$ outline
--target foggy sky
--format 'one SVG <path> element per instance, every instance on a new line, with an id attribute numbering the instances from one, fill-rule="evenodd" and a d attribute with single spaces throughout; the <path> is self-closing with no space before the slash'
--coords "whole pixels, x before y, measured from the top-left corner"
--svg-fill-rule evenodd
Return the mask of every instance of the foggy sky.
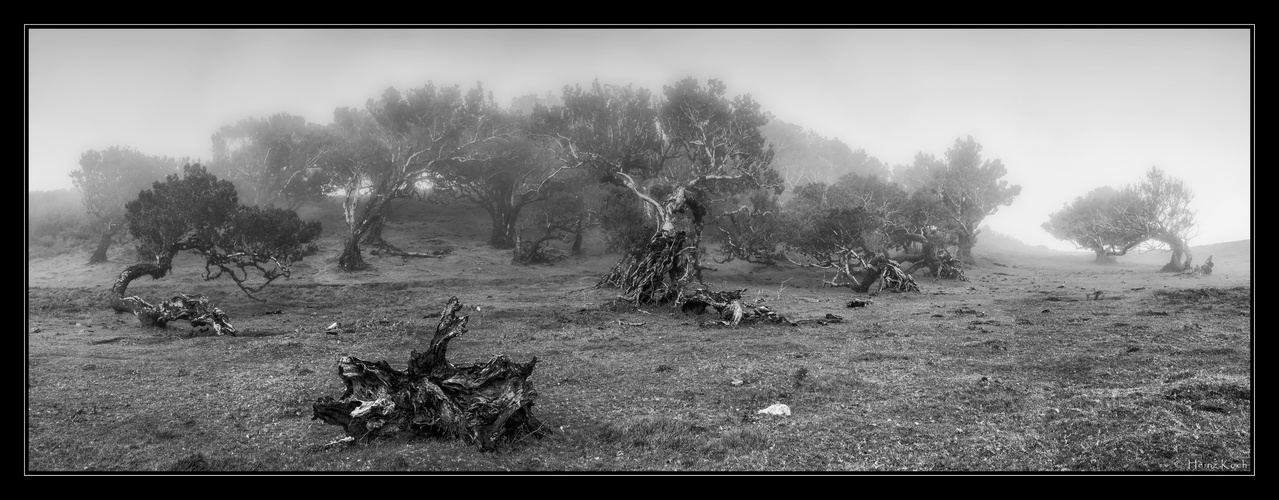
<path id="1" fill-rule="evenodd" d="M 209 159 L 213 132 L 245 118 L 288 112 L 318 123 L 330 123 L 336 106 L 358 107 L 390 86 L 403 90 L 427 84 L 472 86 L 480 80 L 502 106 L 521 94 L 559 92 L 565 84 L 630 84 L 656 91 L 685 77 L 723 79 L 730 95 L 750 94 L 777 118 L 840 140 L 890 165 L 910 163 L 919 151 L 940 157 L 957 139 L 973 135 L 987 159 L 1000 159 L 1008 170 L 1007 181 L 1023 186 L 1020 197 L 984 222 L 1027 243 L 1074 249 L 1040 229 L 1048 214 L 1098 186 L 1134 183 L 1153 165 L 1185 181 L 1194 191 L 1200 229 L 1192 244 L 1199 245 L 1250 238 L 1252 70 L 1250 30 L 1216 29 L 540 29 L 272 29 L 31 29 L 28 34 L 28 191 L 72 188 L 68 175 L 86 150 L 128 145 L 145 154 Z"/>

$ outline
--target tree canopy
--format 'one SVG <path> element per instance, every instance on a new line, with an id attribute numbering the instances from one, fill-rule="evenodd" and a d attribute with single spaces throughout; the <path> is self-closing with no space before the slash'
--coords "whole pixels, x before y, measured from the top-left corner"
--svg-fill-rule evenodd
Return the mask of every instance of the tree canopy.
<path id="1" fill-rule="evenodd" d="M 1084 196 L 1079 197 L 1059 211 L 1049 215 L 1049 220 L 1041 226 L 1056 238 L 1069 241 L 1078 247 L 1095 251 L 1098 262 L 1113 262 L 1114 258 L 1125 254 L 1148 240 L 1151 228 L 1141 196 L 1137 190 L 1130 188 L 1119 190 L 1106 186 L 1091 191 Z"/>
<path id="2" fill-rule="evenodd" d="M 153 182 L 177 171 L 179 160 L 166 157 L 149 156 L 132 149 L 114 146 L 102 151 L 90 150 L 82 154 L 79 168 L 70 173 L 74 186 L 82 193 L 84 206 L 100 236 L 99 241 L 89 259 L 90 263 L 106 262 L 109 248 L 124 225 L 125 204 Z"/>
<path id="3" fill-rule="evenodd" d="M 390 87 L 377 99 L 369 99 L 364 110 L 336 109 L 331 131 L 335 147 L 323 159 L 335 186 L 346 194 L 343 204 L 348 231 L 343 252 L 339 257 L 339 267 L 349 270 L 366 268 L 359 246 L 366 236 L 375 239 L 374 243 L 388 247 L 381 239 L 381 230 L 390 201 L 421 194 L 435 168 L 444 165 L 477 160 L 487 154 L 482 145 L 508 138 L 511 124 L 504 120 L 489 94 L 479 85 L 464 92 L 459 86 L 441 87 L 430 83 L 403 93 Z"/>
<path id="4" fill-rule="evenodd" d="M 759 129 L 776 150 L 773 167 L 782 175 L 788 192 L 793 193 L 798 186 L 818 182 L 830 184 L 843 175 L 854 174 L 887 178 L 890 174 L 888 167 L 877 158 L 869 155 L 864 148 L 855 150 L 839 139 L 823 137 L 811 130 L 805 130 L 801 126 L 774 119 Z"/>
<path id="5" fill-rule="evenodd" d="M 1108 262 L 1134 248 L 1148 249 L 1162 247 L 1172 251 L 1170 262 L 1161 270 L 1172 272 L 1180 272 L 1192 267 L 1188 240 L 1192 238 L 1196 227 L 1195 212 L 1189 209 L 1189 204 L 1193 199 L 1193 192 L 1180 179 L 1172 178 L 1156 167 L 1151 167 L 1140 181 L 1117 190 L 1108 186 L 1096 189 L 1051 215 L 1042 227 L 1056 237 L 1095 251 L 1099 262 Z"/>
<path id="6" fill-rule="evenodd" d="M 1000 160 L 983 160 L 981 154 L 982 147 L 969 135 L 967 140 L 957 139 L 941 160 L 922 153 L 917 155 L 913 164 L 894 172 L 894 178 L 908 189 L 935 199 L 937 224 L 953 233 L 958 241 L 959 259 L 972 263 L 971 249 L 975 245 L 981 222 L 998 211 L 1000 206 L 1009 206 L 1022 189 L 1019 185 L 1010 185 L 1003 178 L 1008 172 Z"/>
<path id="7" fill-rule="evenodd" d="M 182 177 L 172 173 L 126 204 L 126 218 L 129 231 L 140 243 L 140 252 L 150 257 L 150 262 L 135 264 L 124 271 L 112 288 L 121 299 L 130 281 L 146 274 L 158 279 L 167 274 L 177 252 L 189 251 L 205 259 L 205 280 L 213 280 L 225 275 L 234 281 L 249 297 L 276 279 L 289 276 L 291 262 L 301 258 L 307 246 L 319 237 L 321 229 L 319 221 L 301 221 L 295 212 L 278 208 L 240 205 L 234 185 L 211 174 L 202 166 L 195 164 L 184 166 Z"/>
<path id="8" fill-rule="evenodd" d="M 656 230 L 651 244 L 629 253 L 603 282 L 621 287 L 627 300 L 643 302 L 672 300 L 680 295 L 683 285 L 693 280 L 701 281 L 700 238 L 711 204 L 718 198 L 753 189 L 782 189 L 781 177 L 769 167 L 774 153 L 758 129 L 768 121 L 758 104 L 748 94 L 729 98 L 723 81 L 711 80 L 704 85 L 689 77 L 664 88 L 660 100 L 644 89 L 595 83 L 588 89 L 565 87 L 562 108 L 545 109 L 535 114 L 533 125 L 539 136 L 554 142 L 566 165 L 591 171 L 603 182 L 630 191 L 642 205 Z M 663 255 L 650 259 L 643 254 L 653 252 Z M 655 263 L 662 270 L 652 269 L 644 262 Z"/>
<path id="9" fill-rule="evenodd" d="M 249 204 L 256 205 L 275 203 L 295 209 L 304 201 L 321 199 L 333 190 L 325 170 L 319 168 L 319 161 L 328 146 L 328 138 L 320 125 L 308 123 L 300 116 L 281 113 L 265 118 L 248 118 L 224 127 L 212 135 L 213 159 L 208 166 L 209 170 L 233 182 Z"/>

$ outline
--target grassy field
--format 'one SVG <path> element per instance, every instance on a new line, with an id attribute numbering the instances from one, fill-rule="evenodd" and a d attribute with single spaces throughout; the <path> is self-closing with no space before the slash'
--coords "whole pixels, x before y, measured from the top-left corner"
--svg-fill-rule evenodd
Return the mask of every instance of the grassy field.
<path id="1" fill-rule="evenodd" d="M 821 272 L 730 263 L 707 275 L 712 288 L 748 288 L 750 297 L 795 320 L 841 314 L 846 322 L 827 325 L 700 328 L 706 318 L 661 308 L 616 311 L 601 307 L 614 293 L 590 285 L 619 258 L 589 244 L 586 256 L 550 266 L 512 267 L 509 252 L 487 248 L 488 218 L 466 206 L 398 205 L 387 239 L 405 249 L 451 247 L 453 253 L 437 260 L 366 257 L 376 269 L 349 274 L 336 270 L 340 223 L 331 207 L 311 205 L 303 215 L 324 220 L 323 251 L 298 265 L 292 279 L 270 286 L 255 303 L 228 282 L 202 282 L 196 261 L 179 259 L 174 274 L 160 280 L 139 280 L 129 290 L 152 300 L 192 292 L 212 297 L 242 333 L 234 338 L 195 333 L 183 324 L 157 330 L 103 308 L 99 296 L 131 259 L 127 248 L 116 248 L 108 264 L 88 266 L 86 250 L 28 258 L 26 466 L 28 472 L 164 471 L 200 469 L 220 473 L 318 471 L 512 472 L 653 471 L 1121 471 L 1252 472 L 1252 303 L 1249 241 L 1196 250 L 1197 261 L 1215 251 L 1216 274 L 1192 277 L 1156 273 L 1167 254 L 1125 257 L 1116 265 L 1094 266 L 1091 254 L 1023 251 L 1009 246 L 976 248 L 980 266 L 969 269 L 967 283 L 918 278 L 922 293 L 877 295 L 869 308 L 847 309 L 845 303 L 861 294 L 821 287 Z M 448 356 L 455 362 L 481 362 L 496 354 L 540 359 L 531 380 L 540 394 L 534 412 L 553 432 L 549 437 L 511 442 L 495 453 L 481 453 L 461 442 L 426 438 L 374 441 L 347 447 L 326 447 L 342 430 L 311 419 L 311 402 L 343 392 L 335 361 L 346 354 L 403 367 L 411 350 L 423 348 L 439 311 L 450 295 L 473 307 L 470 332 L 452 342 Z M 776 402 L 789 405 L 790 416 L 756 413 Z M 333 321 L 344 325 L 337 336 L 324 333 Z"/>

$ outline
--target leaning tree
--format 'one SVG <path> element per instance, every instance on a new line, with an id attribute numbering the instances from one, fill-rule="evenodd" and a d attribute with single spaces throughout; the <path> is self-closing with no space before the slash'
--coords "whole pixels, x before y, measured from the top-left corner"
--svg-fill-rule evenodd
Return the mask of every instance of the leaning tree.
<path id="1" fill-rule="evenodd" d="M 565 87 L 563 108 L 544 110 L 538 115 L 544 136 L 555 140 L 568 165 L 592 170 L 604 182 L 631 192 L 642 205 L 656 229 L 647 244 L 632 250 L 601 280 L 601 285 L 620 287 L 622 300 L 634 303 L 678 302 L 686 295 L 684 286 L 701 281 L 701 238 L 712 201 L 734 193 L 760 188 L 782 189 L 781 177 L 769 167 L 773 154 L 758 128 L 768 121 L 750 95 L 727 98 L 725 84 L 713 79 L 704 87 L 691 77 L 666 87 L 660 103 L 647 91 L 595 83 L 590 90 Z"/>
<path id="2" fill-rule="evenodd" d="M 1129 187 L 1118 190 L 1105 186 L 1091 191 L 1049 216 L 1049 220 L 1041 226 L 1056 238 L 1069 241 L 1079 248 L 1095 251 L 1097 263 L 1114 263 L 1116 257 L 1124 255 L 1149 239 L 1152 228 L 1144 202 L 1136 189 Z"/>
<path id="3" fill-rule="evenodd" d="M 943 220 L 942 227 L 954 234 L 958 241 L 958 258 L 968 264 L 976 263 L 970 252 L 976 243 L 981 221 L 998 211 L 999 207 L 1010 205 L 1021 190 L 1020 185 L 1009 185 L 1007 181 L 1002 179 L 1008 172 L 1000 160 L 983 160 L 981 154 L 982 146 L 968 136 L 967 140 L 957 139 L 954 145 L 948 150 L 941 161 L 931 155 L 919 154 L 912 165 L 894 172 L 895 180 L 914 192 L 922 190 L 925 194 L 935 197 Z"/>
<path id="4" fill-rule="evenodd" d="M 108 249 L 115 241 L 125 224 L 125 204 L 153 182 L 178 170 L 178 160 L 165 157 L 148 156 L 131 149 L 114 146 L 102 151 L 88 150 L 82 156 L 79 163 L 80 167 L 70 174 L 74 185 L 82 193 L 85 210 L 92 218 L 91 222 L 99 231 L 99 240 L 89 259 L 90 264 L 106 262 Z"/>
<path id="5" fill-rule="evenodd" d="M 1172 251 L 1170 262 L 1160 270 L 1164 272 L 1181 272 L 1192 269 L 1192 256 L 1188 241 L 1197 230 L 1196 213 L 1189 209 L 1189 204 L 1193 199 L 1193 193 L 1183 181 L 1169 176 L 1157 167 L 1152 167 L 1135 187 L 1142 201 L 1146 219 L 1150 226 L 1149 236 L 1160 246 L 1165 246 Z"/>
<path id="6" fill-rule="evenodd" d="M 320 237 L 321 227 L 319 221 L 301 221 L 295 212 L 272 207 L 263 208 L 240 205 L 234 186 L 228 181 L 219 179 L 198 164 L 184 166 L 182 177 L 171 174 L 126 204 L 126 219 L 129 232 L 140 242 L 139 253 L 149 260 L 129 266 L 119 274 L 110 291 L 109 304 L 114 310 L 136 314 L 144 323 L 160 326 L 177 319 L 188 319 L 195 325 L 209 325 L 222 334 L 236 332 L 222 313 L 201 297 L 181 295 L 169 301 L 153 305 L 139 297 L 125 295 L 130 282 L 143 276 L 159 279 L 168 274 L 178 253 L 189 252 L 203 258 L 205 266 L 204 280 L 212 280 L 228 276 L 249 298 L 276 279 L 289 276 L 291 263 L 301 258 L 306 246 Z"/>

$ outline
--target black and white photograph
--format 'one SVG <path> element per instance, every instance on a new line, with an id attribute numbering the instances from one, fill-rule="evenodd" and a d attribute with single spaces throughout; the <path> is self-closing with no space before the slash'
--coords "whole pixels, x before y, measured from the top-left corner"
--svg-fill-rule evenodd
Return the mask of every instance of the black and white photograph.
<path id="1" fill-rule="evenodd" d="M 27 238 L 25 475 L 939 475 L 1253 475 L 1254 25 L 196 25 L 26 24 L 24 31 Z"/>

